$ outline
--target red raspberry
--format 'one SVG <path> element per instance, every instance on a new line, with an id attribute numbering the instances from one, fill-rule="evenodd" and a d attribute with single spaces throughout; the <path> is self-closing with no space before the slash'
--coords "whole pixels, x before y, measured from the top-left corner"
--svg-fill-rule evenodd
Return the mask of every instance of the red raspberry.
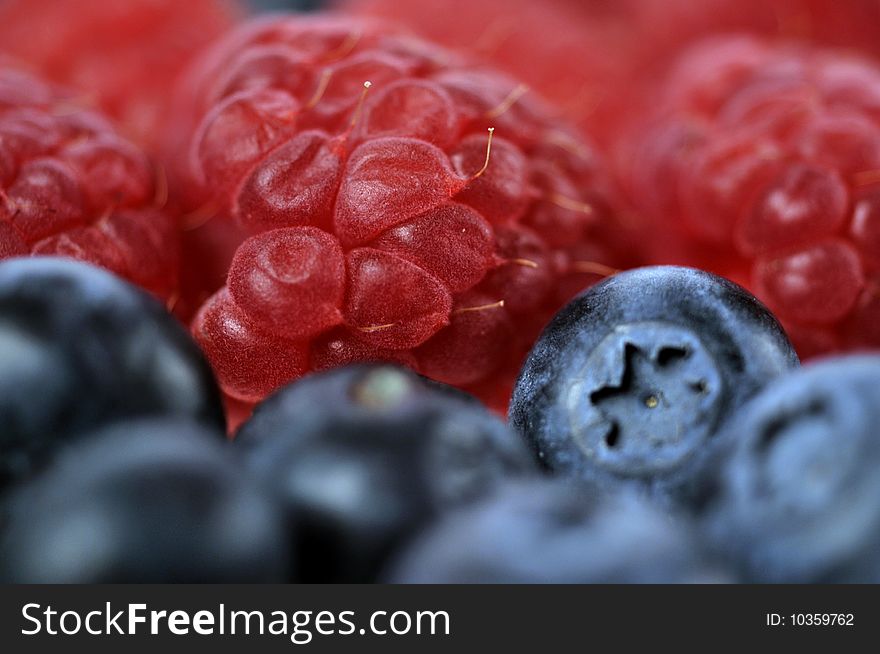
<path id="1" fill-rule="evenodd" d="M 880 67 L 865 60 L 827 50 L 775 45 L 746 36 L 707 41 L 686 54 L 665 82 L 666 93 L 642 131 L 636 131 L 632 147 L 620 150 L 630 196 L 650 221 L 656 261 L 698 264 L 733 278 L 754 290 L 782 319 L 803 356 L 843 349 L 879 347 L 880 281 Z"/>
<path id="2" fill-rule="evenodd" d="M 100 114 L 76 107 L 71 94 L 18 70 L 0 59 L 0 258 L 28 254 L 68 256 L 103 266 L 166 299 L 175 288 L 177 273 L 177 238 L 172 219 L 160 208 L 162 191 L 143 152 L 119 136 Z"/>
<path id="3" fill-rule="evenodd" d="M 3 0 L 0 4 L 0 49 L 25 61 L 47 78 L 77 89 L 94 98 L 102 110 L 115 119 L 129 136 L 146 145 L 154 145 L 163 104 L 177 76 L 199 50 L 229 28 L 239 12 L 231 0 Z"/>
<path id="4" fill-rule="evenodd" d="M 622 263 L 625 247 L 609 203 L 608 181 L 596 157 L 514 80 L 457 59 L 454 55 L 377 22 L 322 16 L 306 18 L 277 16 L 253 22 L 229 36 L 196 67 L 179 101 L 178 126 L 190 125 L 189 159 L 180 163 L 194 202 L 219 210 L 210 225 L 241 229 L 250 234 L 233 255 L 226 285 L 204 304 L 192 329 L 237 409 L 303 373 L 356 361 L 387 360 L 405 364 L 429 376 L 477 392 L 504 407 L 513 375 L 541 326 L 569 295 Z"/>
<path id="5" fill-rule="evenodd" d="M 613 143 L 622 117 L 629 114 L 645 86 L 661 73 L 690 41 L 720 32 L 746 30 L 765 35 L 846 46 L 880 56 L 880 1 L 867 0 L 687 0 L 471 0 L 337 0 L 349 12 L 397 20 L 438 43 L 471 52 L 526 82 L 557 103 L 569 119 L 585 128 L 602 145 Z"/>

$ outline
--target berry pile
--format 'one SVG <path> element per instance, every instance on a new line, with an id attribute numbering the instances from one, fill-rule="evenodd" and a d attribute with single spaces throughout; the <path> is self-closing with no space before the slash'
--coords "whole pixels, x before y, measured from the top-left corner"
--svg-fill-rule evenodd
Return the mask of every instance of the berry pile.
<path id="1" fill-rule="evenodd" d="M 754 297 L 732 283 L 703 271 L 674 267 L 642 268 L 611 277 L 574 300 L 556 316 L 533 349 L 517 383 L 509 428 L 472 397 L 390 365 L 352 365 L 294 381 L 260 405 L 231 442 L 224 438 L 218 392 L 193 342 L 156 301 L 102 270 L 77 262 L 37 256 L 0 263 L 0 345 L 13 356 L 0 357 L 0 582 L 297 582 L 494 583 L 851 582 L 880 581 L 880 449 L 875 429 L 880 405 L 880 356 L 842 357 L 801 369 L 778 323 Z"/>
<path id="2" fill-rule="evenodd" d="M 555 99 L 576 98 L 581 85 L 607 84 L 612 100 L 598 113 L 546 105 L 519 81 L 373 19 L 285 14 L 247 22 L 198 56 L 171 93 L 165 93 L 190 54 L 226 23 L 209 19 L 219 2 L 43 2 L 45 29 L 29 36 L 12 18 L 34 24 L 32 3 L 0 2 L 0 42 L 78 89 L 66 92 L 0 58 L 0 582 L 779 582 L 880 582 L 880 356 L 850 355 L 800 367 L 792 339 L 802 355 L 880 346 L 880 68 L 873 60 L 807 45 L 764 41 L 758 32 L 798 33 L 805 17 L 824 18 L 810 30 L 815 39 L 876 51 L 873 1 L 771 0 L 782 24 L 771 29 L 740 3 L 640 0 L 504 4 L 516 29 L 454 15 L 457 26 L 533 82 L 557 61 Z M 581 125 L 616 124 L 603 134 L 633 216 L 623 210 L 600 158 L 555 116 L 569 111 Z M 166 176 L 98 113 L 81 108 L 82 93 L 97 90 L 124 130 L 152 127 L 144 147 L 168 170 Z M 663 75 L 682 40 L 729 25 L 732 15 L 754 34 L 706 40 Z M 617 271 L 649 259 L 676 264 Z M 142 66 L 142 54 L 156 51 L 156 66 Z M 542 24 L 559 40 L 538 42 Z M 578 41 L 585 15 L 596 23 Z M 508 408 L 508 424 L 487 409 Z M 202 35 L 170 47 L 193 28 Z M 474 12 L 497 6 L 468 2 Z"/>
<path id="3" fill-rule="evenodd" d="M 146 146 L 156 145 L 164 112 L 165 99 L 177 77 L 196 53 L 230 27 L 239 10 L 231 0 L 69 0 L 4 0 L 0 5 L 0 50 L 21 59 L 51 80 L 76 88 L 80 94 L 95 101 L 100 108 L 119 122 L 125 133 Z"/>
<path id="4" fill-rule="evenodd" d="M 541 464 L 555 475 L 596 485 L 604 491 L 635 491 L 676 512 L 683 510 L 696 519 L 704 546 L 729 565 L 738 579 L 753 582 L 877 582 L 880 578 L 880 441 L 876 427 L 880 414 L 880 357 L 862 355 L 830 359 L 801 369 L 777 322 L 754 297 L 727 281 L 704 272 L 674 266 L 630 270 L 597 285 L 562 309 L 533 348 L 518 381 L 511 407 L 511 424 L 530 442 Z M 550 510 L 533 517 L 527 513 L 536 498 L 519 499 L 513 508 L 508 499 L 443 523 L 405 558 L 403 580 L 461 580 L 462 576 L 527 580 L 536 563 L 518 548 L 530 546 L 532 529 L 542 529 Z M 556 559 L 540 569 L 545 578 L 554 578 L 560 568 L 576 572 L 587 568 L 566 547 L 559 546 Z M 499 520 L 522 539 L 489 554 L 490 534 L 502 531 Z M 541 545 L 555 547 L 555 530 Z M 642 539 L 661 542 L 662 532 Z M 630 562 L 627 573 L 639 570 Z"/>
<path id="5" fill-rule="evenodd" d="M 432 378 L 469 389 L 502 409 L 518 365 L 543 323 L 570 295 L 622 263 L 623 231 L 611 210 L 608 184 L 598 159 L 517 82 L 377 22 L 337 17 L 302 18 L 274 17 L 245 25 L 220 43 L 197 66 L 179 99 L 178 118 L 183 133 L 191 135 L 182 177 L 189 180 L 190 201 L 218 213 L 209 222 L 248 234 L 232 258 L 226 283 L 203 304 L 193 323 L 194 334 L 212 362 L 224 391 L 235 401 L 252 404 L 283 383 L 306 373 L 354 361 L 385 360 L 405 364 Z M 200 270 L 212 265 L 193 257 Z"/>
<path id="6" fill-rule="evenodd" d="M 163 190 L 148 159 L 137 147 L 121 137 L 101 114 L 80 108 L 70 92 L 22 72 L 0 57 L 0 259 L 23 254 L 62 255 L 101 265 L 163 298 L 169 297 L 177 287 L 177 237 L 173 220 L 163 208 Z"/>
<path id="7" fill-rule="evenodd" d="M 622 148 L 621 162 L 630 196 L 648 222 L 657 262 L 689 263 L 714 270 L 753 289 L 782 320 L 804 358 L 828 351 L 880 346 L 880 69 L 869 61 L 832 52 L 774 45 L 748 37 L 732 37 L 703 43 L 684 56 L 664 84 L 663 98 L 654 114 L 642 119 L 648 126 L 634 132 L 634 146 Z"/>

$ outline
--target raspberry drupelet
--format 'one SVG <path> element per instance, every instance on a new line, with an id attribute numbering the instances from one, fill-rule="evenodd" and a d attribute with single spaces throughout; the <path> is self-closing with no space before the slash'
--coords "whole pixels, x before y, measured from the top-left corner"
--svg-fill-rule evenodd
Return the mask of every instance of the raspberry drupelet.
<path id="1" fill-rule="evenodd" d="M 613 209 L 611 188 L 599 158 L 520 83 L 492 70 L 477 67 L 448 52 L 381 22 L 329 15 L 309 17 L 275 16 L 248 23 L 219 44 L 194 68 L 178 100 L 178 129 L 190 131 L 189 156 L 176 175 L 191 192 L 190 202 L 215 211 L 207 225 L 247 235 L 233 255 L 225 284 L 204 303 L 193 322 L 193 334 L 206 352 L 236 413 L 303 373 L 361 361 L 384 360 L 408 366 L 427 376 L 470 390 L 503 411 L 521 360 L 546 320 L 572 294 L 629 261 L 631 247 Z"/>
<path id="2" fill-rule="evenodd" d="M 666 94 L 619 158 L 629 196 L 648 221 L 657 262 L 691 263 L 724 274 L 753 290 L 782 320 L 803 357 L 840 350 L 880 347 L 880 66 L 836 51 L 773 44 L 749 37 L 726 37 L 701 43 L 684 55 L 665 82 Z"/>
<path id="3" fill-rule="evenodd" d="M 177 76 L 200 50 L 232 26 L 240 10 L 235 0 L 9 0 L 0 1 L 0 50 L 24 61 L 50 80 L 72 87 L 87 96 L 116 121 L 127 136 L 148 147 L 155 145 L 165 102 Z"/>
<path id="4" fill-rule="evenodd" d="M 77 106 L 76 95 L 17 69 L 11 62 L 0 57 L 0 258 L 30 254 L 66 256 L 102 266 L 166 300 L 177 290 L 178 238 L 173 220 L 164 209 L 164 187 L 145 155 L 134 145 L 121 137 L 101 114 Z"/>

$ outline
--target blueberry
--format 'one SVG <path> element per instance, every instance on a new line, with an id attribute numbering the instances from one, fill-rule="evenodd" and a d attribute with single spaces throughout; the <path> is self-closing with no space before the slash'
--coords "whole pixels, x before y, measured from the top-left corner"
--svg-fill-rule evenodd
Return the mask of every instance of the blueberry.
<path id="1" fill-rule="evenodd" d="M 215 426 L 224 424 L 220 397 L 209 368 L 183 328 L 154 299 L 103 270 L 78 262 L 52 258 L 10 259 L 0 263 L 0 463 L 0 491 L 37 469 L 59 446 L 112 421 L 136 416 L 173 415 L 194 418 Z"/>
<path id="2" fill-rule="evenodd" d="M 730 581 L 730 577 L 706 557 L 694 527 L 685 519 L 671 517 L 633 493 L 603 494 L 592 488 L 555 480 L 511 482 L 475 505 L 448 513 L 420 535 L 393 560 L 384 578 L 393 583 L 677 583 Z"/>
<path id="3" fill-rule="evenodd" d="M 799 583 L 804 582 L 880 582 L 880 356 L 850 356 L 816 363 L 775 381 L 744 407 L 721 436 L 731 451 L 724 458 L 716 495 L 706 512 L 707 529 L 718 546 L 742 567 L 745 578 L 754 581 Z"/>
<path id="4" fill-rule="evenodd" d="M 190 420 L 146 419 L 110 426 L 71 445 L 44 470 L 10 494 L 7 527 L 0 545 L 0 579 L 24 583 L 251 582 L 282 581 L 286 578 L 289 552 L 283 509 L 278 501 L 247 475 L 218 434 Z"/>
<path id="5" fill-rule="evenodd" d="M 712 450 L 714 434 L 727 417 L 770 379 L 798 365 L 796 355 L 777 321 L 755 298 L 736 285 L 709 273 L 680 267 L 655 267 L 632 270 L 607 279 L 576 298 L 553 319 L 528 357 L 515 388 L 510 410 L 511 424 L 527 438 L 544 466 L 566 475 L 609 485 L 638 485 L 663 498 L 687 503 L 695 492 L 693 480 L 703 458 Z"/>
<path id="6" fill-rule="evenodd" d="M 393 547 L 440 510 L 472 500 L 510 475 L 535 473 L 536 468 L 525 446 L 503 423 L 473 401 L 399 368 L 361 365 L 319 373 L 292 384 L 262 403 L 234 440 L 252 472 L 273 484 L 285 499 L 298 537 L 296 580 L 312 582 L 370 582 Z"/>

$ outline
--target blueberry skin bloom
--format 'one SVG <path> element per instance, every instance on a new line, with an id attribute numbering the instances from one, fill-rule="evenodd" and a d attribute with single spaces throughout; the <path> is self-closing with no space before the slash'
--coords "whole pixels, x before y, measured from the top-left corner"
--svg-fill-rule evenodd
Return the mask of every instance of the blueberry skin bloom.
<path id="1" fill-rule="evenodd" d="M 735 410 L 773 378 L 799 365 L 797 356 L 776 319 L 746 290 L 713 274 L 693 269 L 663 266 L 631 270 L 607 279 L 575 298 L 550 323 L 526 360 L 514 391 L 510 411 L 511 424 L 525 436 L 544 466 L 558 473 L 607 486 L 637 485 L 660 497 L 690 504 L 699 493 L 697 479 L 714 444 L 716 432 Z"/>
<path id="2" fill-rule="evenodd" d="M 84 437 L 62 452 L 45 470 L 9 494 L 7 524 L 0 542 L 0 581 L 22 583 L 235 583 L 280 582 L 286 579 L 290 551 L 283 511 L 277 500 L 243 470 L 219 434 L 191 421 L 167 420 L 126 421 Z"/>
<path id="3" fill-rule="evenodd" d="M 479 502 L 444 515 L 400 553 L 386 571 L 385 580 L 396 583 L 714 583 L 731 581 L 730 575 L 708 558 L 693 524 L 680 517 L 673 517 L 631 492 L 605 494 L 587 485 L 547 479 L 509 483 Z"/>
<path id="4" fill-rule="evenodd" d="M 57 449 L 83 434 L 118 420 L 147 416 L 172 416 L 191 418 L 221 429 L 224 421 L 219 392 L 206 362 L 184 329 L 153 298 L 102 269 L 74 261 L 47 256 L 0 261 L 0 492 L 39 469 Z"/>
<path id="5" fill-rule="evenodd" d="M 249 469 L 278 492 L 286 504 L 295 533 L 297 558 L 293 580 L 311 582 L 373 582 L 388 555 L 405 539 L 440 512 L 478 498 L 512 475 L 537 475 L 537 468 L 526 446 L 506 425 L 468 396 L 393 366 L 356 365 L 311 375 L 283 389 L 260 405 L 233 442 Z"/>
<path id="6" fill-rule="evenodd" d="M 849 356 L 817 362 L 775 381 L 739 411 L 722 437 L 732 452 L 725 455 L 715 499 L 706 511 L 706 529 L 717 546 L 739 565 L 746 579 L 765 582 L 809 583 L 880 583 L 880 356 Z"/>

